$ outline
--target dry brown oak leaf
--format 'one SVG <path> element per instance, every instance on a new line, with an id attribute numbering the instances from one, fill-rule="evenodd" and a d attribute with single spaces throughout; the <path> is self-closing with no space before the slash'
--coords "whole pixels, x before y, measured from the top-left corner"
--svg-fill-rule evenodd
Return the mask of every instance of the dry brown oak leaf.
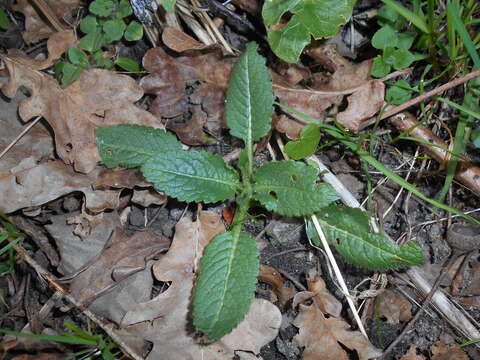
<path id="1" fill-rule="evenodd" d="M 47 38 L 56 31 L 51 26 L 46 23 L 43 17 L 39 15 L 39 13 L 32 5 L 32 0 L 18 0 L 16 4 L 11 7 L 15 10 L 22 13 L 25 17 L 25 31 L 21 34 L 26 43 L 35 43 L 43 39 Z M 60 20 L 66 18 L 74 9 L 79 8 L 80 0 L 44 0 L 50 7 L 56 17 Z"/>
<path id="2" fill-rule="evenodd" d="M 168 289 L 149 301 L 137 304 L 122 320 L 120 332 L 132 346 L 137 347 L 145 341 L 153 342 L 153 347 L 147 358 L 149 360 L 159 359 L 170 360 L 195 360 L 199 359 L 220 360 L 233 359 L 236 353 L 243 351 L 258 354 L 262 346 L 270 342 L 277 336 L 281 321 L 281 314 L 277 307 L 265 300 L 255 298 L 246 317 L 233 331 L 214 343 L 207 345 L 200 345 L 196 340 L 191 330 L 190 309 L 192 291 L 196 268 L 203 249 L 214 236 L 226 230 L 220 217 L 216 212 L 200 211 L 195 222 L 187 217 L 182 218 L 176 225 L 174 238 L 170 250 L 153 267 L 154 276 L 160 281 L 171 284 Z"/>
<path id="3" fill-rule="evenodd" d="M 303 360 L 348 360 L 349 356 L 342 346 L 346 347 L 352 351 L 356 351 L 360 360 L 366 360 L 380 356 L 382 352 L 376 348 L 358 331 L 351 331 L 350 326 L 346 321 L 339 317 L 339 313 L 338 308 L 335 303 L 337 302 L 325 287 L 325 283 L 318 275 L 312 278 L 314 279 L 308 281 L 308 294 L 298 293 L 294 299 L 294 306 L 299 305 L 299 314 L 292 324 L 299 328 L 299 332 L 294 338 L 294 342 L 300 346 L 305 347 L 303 354 Z M 305 305 L 300 303 L 308 297 L 311 301 L 311 305 Z"/>
<path id="4" fill-rule="evenodd" d="M 137 107 L 133 103 L 143 97 L 143 92 L 140 86 L 131 77 L 100 69 L 92 69 L 83 71 L 78 80 L 63 89 L 53 77 L 33 69 L 25 62 L 25 58 L 3 57 L 10 76 L 9 82 L 3 86 L 2 90 L 6 96 L 12 98 L 20 87 L 24 86 L 31 93 L 30 97 L 21 101 L 19 107 L 19 113 L 22 120 L 27 121 L 36 116 L 43 116 L 53 129 L 55 136 L 55 144 L 58 156 L 67 164 L 72 164 L 77 172 L 88 173 L 93 170 L 100 159 L 95 142 L 95 128 L 103 126 L 125 124 L 135 124 L 163 128 L 162 124 L 150 113 Z"/>

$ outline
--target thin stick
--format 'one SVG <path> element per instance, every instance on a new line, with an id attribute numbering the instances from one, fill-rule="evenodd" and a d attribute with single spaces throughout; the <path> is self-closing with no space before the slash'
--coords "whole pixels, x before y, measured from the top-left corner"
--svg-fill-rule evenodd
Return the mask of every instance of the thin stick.
<path id="1" fill-rule="evenodd" d="M 320 238 L 325 251 L 326 252 L 331 263 L 335 274 L 342 290 L 351 309 L 360 331 L 365 337 L 368 341 L 368 337 L 364 327 L 354 303 L 348 289 L 341 272 L 335 259 L 328 243 L 316 215 L 313 215 L 311 218 L 314 224 L 316 230 Z"/>
<path id="2" fill-rule="evenodd" d="M 74 305 L 93 321 L 102 328 L 109 337 L 127 354 L 135 360 L 145 360 L 141 356 L 136 353 L 130 346 L 123 341 L 121 337 L 114 332 L 111 326 L 103 321 L 92 312 L 83 306 L 71 295 L 65 290 L 61 291 L 65 298 Z M 56 277 L 47 270 L 45 269 L 33 259 L 21 245 L 17 244 L 13 246 L 14 248 L 24 261 L 30 265 L 37 273 L 42 278 L 46 277 L 55 281 L 55 288 L 58 292 Z M 49 281 L 50 285 L 53 286 L 51 282 Z"/>
<path id="3" fill-rule="evenodd" d="M 37 116 L 18 136 L 0 153 L 0 160 L 19 140 L 42 118 L 41 116 Z"/>
<path id="4" fill-rule="evenodd" d="M 455 79 L 426 93 L 408 101 L 402 104 L 392 108 L 383 113 L 379 120 L 382 120 L 403 111 L 408 108 L 412 106 L 422 102 L 427 99 L 445 91 L 469 81 L 470 80 L 480 76 L 480 70 L 476 70 L 468 74 L 463 77 Z"/>

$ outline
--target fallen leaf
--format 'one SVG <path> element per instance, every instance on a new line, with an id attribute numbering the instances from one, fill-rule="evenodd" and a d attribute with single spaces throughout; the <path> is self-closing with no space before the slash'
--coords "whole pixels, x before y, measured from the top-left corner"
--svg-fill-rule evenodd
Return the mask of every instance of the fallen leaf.
<path id="1" fill-rule="evenodd" d="M 416 344 L 412 344 L 406 354 L 402 356 L 399 360 L 425 360 L 425 357 L 422 355 L 418 355 L 417 352 L 417 348 Z"/>
<path id="2" fill-rule="evenodd" d="M 265 265 L 261 265 L 260 268 L 259 280 L 265 282 L 269 284 L 273 287 L 273 290 L 277 296 L 279 304 L 280 309 L 284 309 L 287 303 L 294 297 L 297 292 L 294 287 L 290 287 L 285 285 L 286 279 L 277 271 L 273 268 L 269 266 Z"/>
<path id="3" fill-rule="evenodd" d="M 162 34 L 162 40 L 165 45 L 171 49 L 177 52 L 184 52 L 190 50 L 202 50 L 210 47 L 196 40 L 184 32 L 179 29 L 175 27 L 168 26 L 163 29 Z"/>
<path id="4" fill-rule="evenodd" d="M 381 294 L 379 296 L 380 300 L 378 308 L 379 315 L 383 316 L 387 319 L 387 323 L 392 324 L 399 324 L 400 322 L 404 322 L 409 321 L 412 317 L 411 308 L 412 310 L 412 304 L 406 299 L 398 293 L 390 290 L 386 290 Z"/>
<path id="5" fill-rule="evenodd" d="M 480 294 L 480 260 L 476 259 L 470 262 L 470 269 L 469 269 L 472 275 L 471 281 L 470 282 L 468 286 L 462 291 L 462 295 L 475 296 L 479 296 Z"/>
<path id="6" fill-rule="evenodd" d="M 16 5 L 11 5 L 14 10 L 22 13 L 25 17 L 25 30 L 22 35 L 26 43 L 35 43 L 50 36 L 55 31 L 42 19 L 44 19 L 35 8 L 34 8 L 29 0 L 18 0 Z M 64 19 L 65 16 L 73 10 L 79 7 L 80 0 L 45 0 L 46 4 L 49 5 L 53 12 L 59 20 Z"/>
<path id="7" fill-rule="evenodd" d="M 172 121 L 167 122 L 166 126 L 171 130 L 175 132 L 182 143 L 189 145 L 199 145 L 203 144 L 207 141 L 207 137 L 203 130 L 203 128 L 206 124 L 208 120 L 207 114 L 202 110 L 200 105 L 192 105 L 190 108 L 192 112 L 191 115 L 191 119 L 185 122 L 179 123 Z"/>
<path id="8" fill-rule="evenodd" d="M 461 348 L 457 345 L 447 346 L 443 341 L 439 340 L 434 344 L 431 348 L 432 355 L 431 360 L 470 360 L 467 354 L 461 350 Z"/>
<path id="9" fill-rule="evenodd" d="M 89 264 L 87 268 L 75 277 L 71 283 L 70 290 L 73 296 L 81 303 L 91 305 L 90 309 L 118 323 L 129 309 L 136 307 L 137 302 L 148 300 L 149 290 L 142 296 L 142 289 L 135 294 L 131 292 L 128 298 L 117 301 L 111 296 L 104 296 L 107 291 L 109 292 L 121 282 L 135 274 L 146 269 L 148 261 L 159 257 L 160 253 L 165 252 L 170 244 L 170 240 L 160 235 L 148 231 L 138 232 L 129 237 L 121 228 L 116 228 L 108 241 L 108 247 L 104 249 L 95 261 Z M 112 309 L 115 303 L 120 309 Z"/>
<path id="10" fill-rule="evenodd" d="M 366 360 L 380 356 L 382 352 L 376 348 L 358 331 L 350 331 L 350 325 L 341 318 L 330 314 L 327 319 L 324 313 L 331 312 L 339 313 L 338 309 L 331 306 L 333 297 L 328 292 L 322 279 L 317 275 L 309 285 L 308 289 L 309 291 L 308 298 L 312 301 L 311 305 L 307 305 L 299 304 L 299 314 L 292 324 L 299 328 L 299 332 L 294 338 L 294 342 L 300 346 L 305 347 L 303 354 L 303 360 L 348 360 L 349 356 L 342 346 L 346 347 L 352 351 L 356 351 L 360 360 Z M 294 299 L 294 305 L 299 303 L 298 297 L 305 301 L 305 295 L 299 292 Z M 324 298 L 327 293 L 330 298 Z"/>
<path id="11" fill-rule="evenodd" d="M 134 347 L 145 340 L 153 343 L 153 348 L 146 359 L 195 359 L 202 358 L 211 360 L 232 359 L 236 350 L 250 351 L 257 354 L 262 346 L 272 340 L 277 336 L 281 320 L 281 315 L 278 309 L 266 300 L 254 299 L 249 312 L 243 322 L 229 334 L 215 343 L 204 346 L 198 344 L 190 330 L 189 310 L 191 293 L 194 279 L 194 271 L 203 248 L 217 234 L 225 230 L 221 217 L 215 213 L 208 211 L 200 211 L 195 222 L 186 217 L 181 219 L 176 226 L 175 235 L 170 250 L 154 265 L 153 270 L 155 277 L 160 281 L 170 284 L 168 289 L 146 303 L 140 303 L 125 315 L 122 321 L 120 332 Z"/>
<path id="12" fill-rule="evenodd" d="M 134 203 L 143 207 L 148 207 L 152 205 L 162 205 L 166 203 L 168 199 L 166 195 L 157 191 L 152 188 L 147 189 L 134 189 L 132 198 L 131 199 L 132 203 Z"/>
<path id="13" fill-rule="evenodd" d="M 9 213 L 28 207 L 40 206 L 48 202 L 70 193 L 78 191 L 83 192 L 85 197 L 85 207 L 94 212 L 99 212 L 108 208 L 113 210 L 119 206 L 119 198 L 121 189 L 109 190 L 93 190 L 91 184 L 96 181 L 97 175 L 100 171 L 99 167 L 87 175 L 77 173 L 69 166 L 58 160 L 45 162 L 38 164 L 31 158 L 27 158 L 15 167 L 10 169 L 8 173 L 0 173 L 0 212 Z"/>
<path id="14" fill-rule="evenodd" d="M 71 30 L 65 30 L 65 31 L 53 33 L 48 39 L 47 44 L 48 57 L 45 59 L 33 59 L 24 54 L 20 49 L 8 49 L 8 57 L 13 58 L 24 65 L 34 70 L 41 70 L 46 69 L 52 66 L 56 60 L 60 59 L 63 53 L 65 53 L 69 48 L 73 46 L 76 41 L 75 33 Z"/>
<path id="15" fill-rule="evenodd" d="M 20 101 L 19 110 L 20 117 L 26 122 L 36 116 L 43 116 L 54 130 L 57 155 L 67 164 L 73 164 L 76 171 L 87 173 L 93 170 L 100 159 L 95 142 L 95 128 L 102 126 L 124 124 L 128 123 L 156 127 L 163 127 L 157 119 L 148 112 L 137 107 L 133 103 L 143 97 L 143 92 L 132 77 L 101 69 L 84 70 L 78 79 L 63 90 L 53 77 L 37 71 L 24 64 L 23 60 L 13 57 L 3 57 L 10 76 L 8 83 L 3 86 L 2 90 L 6 96 L 12 98 L 21 86 L 26 87 L 32 95 L 28 98 Z"/>

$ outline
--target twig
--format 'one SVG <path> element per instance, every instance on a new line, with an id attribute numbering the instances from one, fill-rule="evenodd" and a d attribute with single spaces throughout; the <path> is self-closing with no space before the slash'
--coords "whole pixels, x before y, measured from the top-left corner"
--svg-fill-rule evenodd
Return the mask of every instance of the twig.
<path id="1" fill-rule="evenodd" d="M 37 116 L 18 136 L 0 153 L 0 159 L 20 140 L 35 124 L 39 122 L 39 121 L 42 117 L 41 116 Z"/>
<path id="2" fill-rule="evenodd" d="M 55 281 L 55 287 L 57 291 L 60 290 L 65 298 L 80 310 L 89 318 L 102 328 L 109 337 L 127 354 L 135 360 L 145 360 L 141 356 L 136 353 L 130 346 L 123 341 L 121 337 L 114 332 L 111 326 L 105 323 L 92 312 L 83 306 L 66 290 L 57 288 L 59 285 L 56 281 L 56 277 L 47 270 L 45 269 L 33 259 L 21 245 L 17 244 L 13 246 L 14 248 L 21 258 L 33 268 L 41 278 L 47 278 Z M 49 281 L 50 285 L 53 286 L 52 282 Z"/>
<path id="3" fill-rule="evenodd" d="M 480 70 L 476 70 L 468 74 L 463 77 L 455 79 L 426 93 L 408 101 L 402 104 L 392 108 L 383 113 L 379 120 L 382 120 L 403 111 L 412 106 L 422 102 L 427 99 L 445 91 L 469 81 L 470 80 L 479 76 L 480 76 Z"/>

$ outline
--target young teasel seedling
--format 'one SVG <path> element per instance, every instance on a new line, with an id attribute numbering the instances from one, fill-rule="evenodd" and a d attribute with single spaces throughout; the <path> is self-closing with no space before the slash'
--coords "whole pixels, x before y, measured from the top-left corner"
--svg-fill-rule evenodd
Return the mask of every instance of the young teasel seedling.
<path id="1" fill-rule="evenodd" d="M 318 169 L 299 161 L 272 161 L 255 168 L 253 148 L 254 143 L 270 132 L 273 106 L 272 84 L 264 58 L 258 55 L 256 43 L 249 43 L 245 53 L 239 57 L 232 73 L 227 94 L 226 119 L 231 135 L 243 140 L 245 146 L 240 153 L 237 169 L 225 163 L 221 157 L 205 151 L 182 150 L 181 145 L 172 134 L 163 130 L 133 125 L 125 125 L 105 127 L 97 129 L 97 144 L 102 160 L 107 167 L 123 166 L 128 168 L 139 167 L 147 180 L 153 183 L 155 188 L 181 201 L 211 203 L 223 201 L 235 196 L 237 205 L 234 219 L 229 230 L 216 236 L 207 246 L 201 259 L 193 296 L 193 324 L 213 342 L 228 333 L 240 323 L 248 311 L 255 291 L 259 269 L 259 253 L 254 239 L 242 230 L 250 205 L 259 203 L 269 210 L 285 216 L 305 216 L 320 212 L 339 198 L 331 185 L 318 182 Z M 392 267 L 399 267 L 398 263 L 392 262 Z"/>

